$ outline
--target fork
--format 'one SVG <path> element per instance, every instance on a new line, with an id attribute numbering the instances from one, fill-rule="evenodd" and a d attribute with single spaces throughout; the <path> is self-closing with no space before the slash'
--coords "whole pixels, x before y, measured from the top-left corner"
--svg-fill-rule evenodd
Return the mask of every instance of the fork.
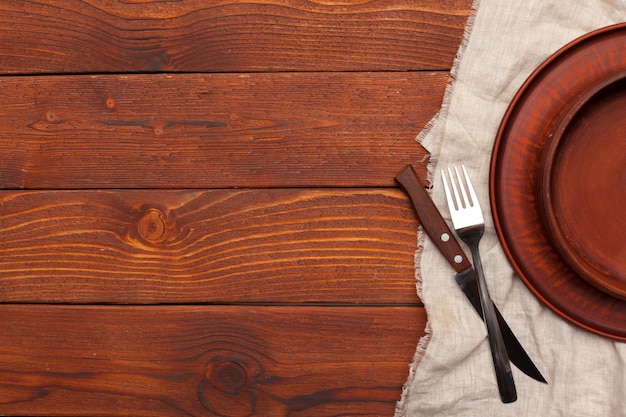
<path id="1" fill-rule="evenodd" d="M 500 396 L 503 403 L 508 403 L 516 401 L 517 395 L 507 351 L 498 325 L 496 313 L 488 291 L 479 251 L 479 244 L 484 232 L 484 221 L 482 213 L 477 197 L 466 170 L 462 165 L 463 179 L 460 173 L 458 167 L 454 166 L 454 172 L 448 167 L 448 174 L 450 178 L 450 186 L 446 177 L 446 171 L 442 171 L 444 189 L 454 228 L 459 238 L 469 246 L 477 276 L 480 300 L 484 315 Z"/>

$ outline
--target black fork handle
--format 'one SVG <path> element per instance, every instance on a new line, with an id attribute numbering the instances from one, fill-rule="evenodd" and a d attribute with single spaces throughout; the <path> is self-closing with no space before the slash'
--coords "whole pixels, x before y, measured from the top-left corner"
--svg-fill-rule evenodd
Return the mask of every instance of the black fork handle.
<path id="1" fill-rule="evenodd" d="M 479 251 L 479 243 L 483 233 L 484 227 L 479 227 L 463 229 L 462 238 L 469 246 L 472 256 L 475 270 L 476 270 L 480 300 L 488 333 L 488 338 L 495 370 L 498 387 L 501 399 L 503 403 L 510 403 L 516 401 L 517 397 L 516 389 L 511 369 L 510 361 L 507 352 L 497 319 L 494 306 L 490 298 L 485 278 Z"/>

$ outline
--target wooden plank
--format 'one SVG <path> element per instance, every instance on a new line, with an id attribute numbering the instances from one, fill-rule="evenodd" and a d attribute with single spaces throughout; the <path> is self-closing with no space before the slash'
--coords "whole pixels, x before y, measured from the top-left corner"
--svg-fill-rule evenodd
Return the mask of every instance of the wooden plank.
<path id="1" fill-rule="evenodd" d="M 450 70 L 471 5 L 471 0 L 425 0 L 417 2 L 409 0 L 386 0 L 373 2 L 351 1 L 326 1 L 322 2 L 270 0 L 245 2 L 233 0 L 207 2 L 203 0 L 177 1 L 150 0 L 100 1 L 62 0 L 28 1 L 1 0 L 0 5 L 0 68 L 1 73 L 49 73 L 174 71 L 193 72 L 324 71 Z"/>
<path id="2" fill-rule="evenodd" d="M 406 195 L 397 189 L 271 189 L 267 190 L 197 190 L 179 191 L 145 190 L 41 191 L 0 191 L 0 302 L 147 303 L 315 303 L 417 304 L 413 263 L 418 223 Z"/>
<path id="3" fill-rule="evenodd" d="M 418 341 L 425 326 L 424 309 L 417 307 L 285 307 L 166 306 L 152 307 L 0 305 L 3 334 L 0 343 L 0 413 L 14 415 L 103 415 L 166 416 L 327 416 L 348 415 L 371 416 L 392 415 Z"/>
<path id="4" fill-rule="evenodd" d="M 5 98 L 0 114 L 0 188 L 56 189 L 97 188 L 170 188 L 395 186 L 393 178 L 405 165 L 423 159 L 427 152 L 413 139 L 439 109 L 447 78 L 445 73 L 414 73 L 331 73 L 127 75 L 86 76 L 32 76 L 0 78 L 0 88 Z"/>

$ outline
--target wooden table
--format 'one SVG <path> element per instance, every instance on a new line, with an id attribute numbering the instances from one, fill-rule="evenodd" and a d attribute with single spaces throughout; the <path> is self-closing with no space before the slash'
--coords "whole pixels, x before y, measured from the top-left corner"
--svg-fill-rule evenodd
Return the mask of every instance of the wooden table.
<path id="1" fill-rule="evenodd" d="M 392 178 L 409 162 L 425 174 L 427 153 L 413 139 L 438 110 L 470 8 L 471 0 L 290 1 L 62 0 L 21 1 L 1 0 L 0 89 L 3 98 L 0 113 L 0 415 L 392 416 L 427 318 L 416 294 L 413 262 L 418 224 L 409 202 Z"/>

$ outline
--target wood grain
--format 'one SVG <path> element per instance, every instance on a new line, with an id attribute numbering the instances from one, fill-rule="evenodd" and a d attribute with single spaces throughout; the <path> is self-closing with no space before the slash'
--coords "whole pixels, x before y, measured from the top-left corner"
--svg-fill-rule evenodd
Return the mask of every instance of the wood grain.
<path id="1" fill-rule="evenodd" d="M 0 191 L 0 302 L 144 303 L 319 303 L 416 304 L 413 258 L 416 247 L 417 220 L 405 195 L 397 189 L 272 189 L 268 190 L 199 190 L 177 191 L 147 190 L 39 191 Z"/>
<path id="2" fill-rule="evenodd" d="M 83 188 L 178 188 L 368 186 L 395 186 L 393 178 L 406 164 L 423 160 L 427 152 L 413 139 L 439 109 L 448 75 L 437 73 L 315 73 L 269 74 L 50 76 L 0 78 L 0 89 L 6 97 L 0 115 L 0 167 L 0 188 L 70 189 Z"/>
<path id="3" fill-rule="evenodd" d="M 254 0 L 249 2 L 233 0 L 218 1 L 130 0 L 117 1 L 93 0 L 53 0 L 20 2 L 5 0 L 0 2 L 0 69 L 1 73 L 165 72 L 337 71 L 446 70 L 451 67 L 469 12 L 470 0 L 441 0 L 323 1 Z"/>
<path id="4" fill-rule="evenodd" d="M 439 109 L 472 0 L 249 0 L 42 0 L 24 1 L 0 0 L 0 89 L 4 98 L 0 111 L 0 329 L 0 415 L 268 416 L 283 417 L 392 416 L 418 342 L 426 328 L 426 313 L 416 295 L 413 263 L 418 223 L 407 199 L 392 178 L 409 162 L 425 174 L 426 151 L 413 140 Z"/>
<path id="5" fill-rule="evenodd" d="M 136 307 L 1 305 L 0 313 L 4 337 L 0 339 L 0 413 L 30 415 L 230 416 L 333 416 L 346 415 L 375 416 L 392 415 L 418 339 L 425 325 L 424 309 L 416 307 L 285 307 L 183 306 Z"/>

